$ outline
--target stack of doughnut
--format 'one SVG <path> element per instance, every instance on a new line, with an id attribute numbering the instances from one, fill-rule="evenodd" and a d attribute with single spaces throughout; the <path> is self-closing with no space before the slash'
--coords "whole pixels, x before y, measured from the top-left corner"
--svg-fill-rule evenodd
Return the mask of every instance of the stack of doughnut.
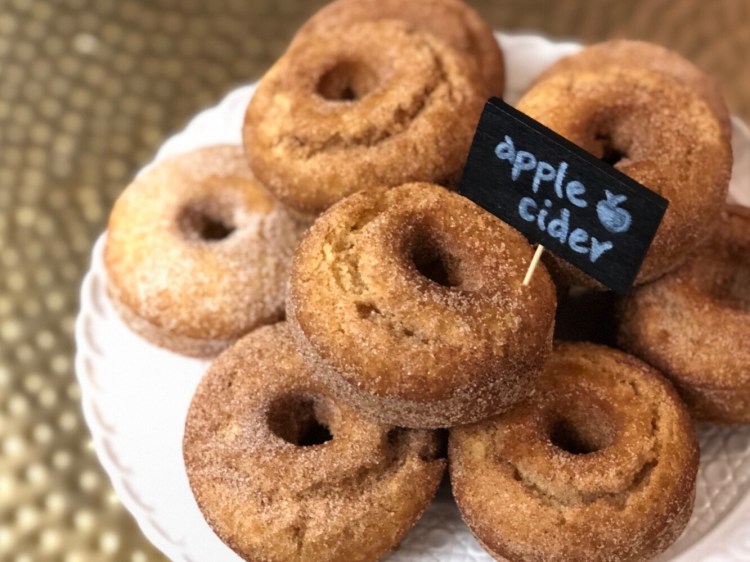
<path id="1" fill-rule="evenodd" d="M 163 161 L 141 175 L 123 192 L 111 215 L 104 254 L 110 299 L 126 324 L 150 343 L 187 356 L 215 358 L 196 390 L 186 421 L 183 449 L 189 483 L 207 523 L 228 546 L 247 561 L 375 561 L 397 546 L 431 502 L 446 469 L 457 505 L 468 527 L 493 558 L 516 561 L 646 561 L 662 552 L 680 536 L 693 511 L 699 455 L 693 422 L 750 423 L 750 210 L 725 206 L 732 161 L 729 114 L 715 86 L 701 71 L 675 53 L 641 42 L 617 41 L 591 46 L 545 70 L 517 105 L 523 111 L 668 199 L 670 206 L 629 296 L 616 299 L 571 265 L 552 258 L 523 283 L 535 250 L 518 231 L 454 192 L 485 100 L 504 91 L 504 57 L 488 25 L 460 0 L 337 0 L 310 19 L 258 86 L 242 123 L 244 145 L 204 148 Z"/>

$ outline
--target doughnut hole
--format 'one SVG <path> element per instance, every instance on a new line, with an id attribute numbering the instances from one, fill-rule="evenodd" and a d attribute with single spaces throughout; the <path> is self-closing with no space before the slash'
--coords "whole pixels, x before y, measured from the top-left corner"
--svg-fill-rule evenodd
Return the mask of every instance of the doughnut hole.
<path id="1" fill-rule="evenodd" d="M 224 206 L 211 201 L 204 201 L 191 204 L 184 207 L 178 219 L 178 225 L 183 236 L 192 241 L 215 243 L 229 238 L 237 228 L 231 210 Z"/>
<path id="2" fill-rule="evenodd" d="M 622 146 L 615 142 L 611 134 L 604 132 L 597 132 L 595 135 L 595 141 L 597 148 L 597 155 L 600 160 L 612 166 L 616 165 L 621 161 L 628 157 L 626 150 Z"/>
<path id="3" fill-rule="evenodd" d="M 435 284 L 448 289 L 457 288 L 464 288 L 466 278 L 462 260 L 440 238 L 437 233 L 428 227 L 422 227 L 417 229 L 415 234 L 408 243 L 407 261 L 421 276 Z"/>
<path id="4" fill-rule="evenodd" d="M 307 395 L 293 394 L 280 397 L 273 401 L 267 413 L 267 420 L 268 426 L 272 433 L 284 441 L 293 445 L 301 447 L 308 447 L 322 445 L 333 439 L 328 420 L 329 416 L 328 411 L 330 406 L 320 398 Z"/>
<path id="5" fill-rule="evenodd" d="M 377 86 L 378 78 L 375 72 L 368 64 L 358 61 L 343 61 L 338 63 L 321 76 L 317 85 L 317 93 L 326 100 L 334 102 L 353 102 L 365 97 Z"/>
<path id="6" fill-rule="evenodd" d="M 591 454 L 604 450 L 614 443 L 616 436 L 615 424 L 610 415 L 601 408 L 591 403 L 584 405 L 573 404 L 569 403 L 557 409 L 550 415 L 547 430 L 549 442 L 556 448 L 565 453 L 574 456 Z"/>

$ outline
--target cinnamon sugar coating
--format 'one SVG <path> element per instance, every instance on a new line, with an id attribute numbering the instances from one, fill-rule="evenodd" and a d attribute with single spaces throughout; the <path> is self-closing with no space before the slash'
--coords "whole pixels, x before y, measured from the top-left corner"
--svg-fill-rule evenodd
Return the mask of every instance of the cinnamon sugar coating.
<path id="1" fill-rule="evenodd" d="M 686 264 L 675 272 L 630 294 L 620 302 L 618 339 L 621 346 L 664 372 L 677 387 L 696 420 L 725 424 L 750 423 L 750 209 L 737 206 L 728 206 L 711 241 L 691 257 Z"/>
<path id="2" fill-rule="evenodd" d="M 334 35 L 309 35 L 297 41 L 264 77 L 250 103 L 245 117 L 244 142 L 251 168 L 261 181 L 285 204 L 303 213 L 318 214 L 340 199 L 359 190 L 380 186 L 393 186 L 416 180 L 455 184 L 462 170 L 485 99 L 481 82 L 473 65 L 467 65 L 455 51 L 430 34 L 420 32 L 402 21 L 381 20 L 355 23 L 336 30 Z"/>
<path id="3" fill-rule="evenodd" d="M 731 123 L 730 114 L 723 97 L 714 79 L 678 53 L 659 45 L 643 41 L 616 39 L 595 44 L 587 47 L 579 53 L 565 57 L 548 68 L 537 78 L 536 82 L 544 81 L 548 77 L 563 71 L 587 70 L 594 72 L 605 70 L 611 66 L 622 66 L 643 67 L 671 77 L 682 83 L 702 98 L 719 122 L 727 138 L 731 138 Z"/>
<path id="4" fill-rule="evenodd" d="M 562 63 L 531 88 L 518 103 L 518 109 L 536 119 L 597 157 L 614 163 L 615 168 L 666 198 L 669 206 L 635 282 L 639 285 L 656 279 L 678 267 L 696 247 L 705 242 L 719 216 L 727 194 L 732 164 L 731 145 L 725 131 L 723 119 L 719 118 L 690 81 L 677 79 L 668 73 L 660 71 L 662 65 L 606 64 L 606 59 L 595 64 L 587 59 L 581 62 Z M 600 287 L 598 283 L 567 262 L 547 258 L 554 277 L 564 284 Z M 594 46 L 592 59 L 599 60 L 600 52 Z M 584 49 L 577 57 L 587 57 L 588 49 Z"/>
<path id="5" fill-rule="evenodd" d="M 135 179 L 119 197 L 110 216 L 104 258 L 108 276 L 108 293 L 124 321 L 135 331 L 153 343 L 186 355 L 209 356 L 216 354 L 243 334 L 261 325 L 282 320 L 284 313 L 285 285 L 292 254 L 305 228 L 268 195 L 249 170 L 241 146 L 219 146 L 199 150 L 167 160 Z"/>
<path id="6" fill-rule="evenodd" d="M 464 520 L 487 550 L 498 560 L 527 561 L 637 561 L 651 559 L 674 542 L 686 526 L 693 508 L 699 454 L 697 442 L 688 414 L 671 385 L 654 370 L 626 353 L 593 344 L 558 344 L 533 397 L 504 415 L 479 424 L 452 429 L 449 438 L 449 460 L 452 489 Z"/>
<path id="7" fill-rule="evenodd" d="M 206 520 L 220 538 L 245 560 L 256 562 L 303 562 L 317 560 L 332 562 L 374 562 L 398 544 L 431 501 L 446 467 L 435 432 L 401 429 L 368 421 L 354 410 L 336 400 L 314 376 L 292 345 L 286 324 L 280 323 L 248 334 L 215 360 L 196 391 L 187 417 L 183 449 L 189 483 Z"/>
<path id="8" fill-rule="evenodd" d="M 406 184 L 393 189 L 383 188 L 359 192 L 340 202 L 319 218 L 302 241 L 293 259 L 287 313 L 298 347 L 316 367 L 315 374 L 327 382 L 339 396 L 374 419 L 409 427 L 445 427 L 477 421 L 505 410 L 528 395 L 550 352 L 556 297 L 551 281 L 543 266 L 537 270 L 529 286 L 521 285 L 534 251 L 522 235 L 464 197 L 431 184 Z"/>
<path id="9" fill-rule="evenodd" d="M 474 9 L 461 0 L 413 0 L 406 2 L 399 0 L 337 0 L 325 6 L 310 19 L 299 31 L 294 41 L 298 41 L 310 35 L 329 36 L 338 28 L 362 21 L 386 19 L 397 19 L 405 21 L 423 31 L 429 32 L 462 55 L 467 63 L 477 65 L 485 86 L 485 97 L 496 96 L 502 97 L 505 84 L 505 71 L 503 54 L 491 28 Z"/>

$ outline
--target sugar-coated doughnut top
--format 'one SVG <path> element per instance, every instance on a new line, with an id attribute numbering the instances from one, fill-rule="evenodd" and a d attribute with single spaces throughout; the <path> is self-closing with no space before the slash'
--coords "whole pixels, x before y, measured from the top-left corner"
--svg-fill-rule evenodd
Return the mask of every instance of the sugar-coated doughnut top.
<path id="1" fill-rule="evenodd" d="M 508 413 L 489 421 L 452 430 L 449 445 L 452 487 L 462 515 L 482 543 L 496 556 L 513 560 L 594 561 L 650 559 L 671 544 L 681 533 L 692 512 L 698 463 L 698 446 L 687 411 L 670 385 L 654 370 L 630 355 L 595 344 L 577 343 L 557 346 L 533 397 Z"/>
<path id="2" fill-rule="evenodd" d="M 271 198 L 250 172 L 240 146 L 218 146 L 187 153 L 158 164 L 130 184 L 117 201 L 110 217 L 105 253 L 110 295 L 133 316 L 169 337 L 216 341 L 223 346 L 257 326 L 283 317 L 286 276 L 290 260 L 304 227 Z"/>
<path id="3" fill-rule="evenodd" d="M 381 20 L 355 23 L 336 29 L 336 41 L 328 34 L 310 34 L 296 42 L 261 81 L 247 111 L 244 130 L 244 142 L 251 167 L 260 180 L 284 203 L 302 212 L 319 213 L 340 199 L 356 191 L 383 185 L 394 186 L 408 181 L 455 182 L 465 160 L 485 98 L 475 66 L 464 62 L 460 55 L 429 33 L 424 33 L 402 21 Z"/>
<path id="4" fill-rule="evenodd" d="M 677 386 L 695 418 L 716 423 L 750 423 L 750 298 L 750 209 L 737 206 L 727 206 L 709 243 L 698 251 L 678 270 L 628 295 L 619 305 L 618 342 L 628 350 L 665 372 Z"/>
<path id="5" fill-rule="evenodd" d="M 184 458 L 191 487 L 202 512 L 218 536 L 247 560 L 278 562 L 324 560 L 333 562 L 374 561 L 396 546 L 432 499 L 446 466 L 434 432 L 400 429 L 369 421 L 353 409 L 332 398 L 326 388 L 315 379 L 292 344 L 285 324 L 281 323 L 252 332 L 218 357 L 199 385 L 188 414 L 184 442 Z"/>
<path id="6" fill-rule="evenodd" d="M 519 101 L 517 108 L 667 199 L 669 206 L 637 277 L 636 284 L 649 282 L 677 268 L 695 248 L 706 240 L 721 211 L 727 194 L 732 165 L 732 152 L 727 130 L 727 116 L 716 105 L 720 103 L 701 88 L 700 75 L 686 78 L 687 72 L 666 72 L 663 64 L 627 62 L 617 53 L 643 50 L 616 43 L 611 47 L 616 53 L 607 59 L 607 45 L 588 48 L 552 67 Z M 596 286 L 595 282 L 570 265 L 558 260 L 554 271 L 564 283 Z"/>
<path id="7" fill-rule="evenodd" d="M 431 184 L 406 184 L 393 189 L 383 188 L 359 192 L 334 206 L 313 225 L 295 254 L 291 276 L 288 315 L 297 324 L 311 351 L 355 388 L 378 396 L 432 404 L 445 419 L 478 419 L 505 407 L 531 391 L 533 379 L 550 350 L 556 299 L 553 285 L 543 267 L 537 270 L 529 287 L 522 284 L 534 251 L 520 233 L 460 195 Z M 476 397 L 471 406 L 454 404 L 461 412 L 452 412 L 448 402 L 463 395 Z"/>
<path id="8" fill-rule="evenodd" d="M 407 2 L 400 0 L 338 0 L 326 5 L 302 26 L 295 37 L 295 43 L 310 35 L 336 34 L 338 29 L 360 21 L 387 19 L 402 20 L 432 34 L 464 56 L 465 64 L 477 64 L 486 89 L 485 97 L 502 96 L 505 82 L 505 72 L 503 54 L 491 28 L 473 8 L 461 0 L 411 0 Z"/>

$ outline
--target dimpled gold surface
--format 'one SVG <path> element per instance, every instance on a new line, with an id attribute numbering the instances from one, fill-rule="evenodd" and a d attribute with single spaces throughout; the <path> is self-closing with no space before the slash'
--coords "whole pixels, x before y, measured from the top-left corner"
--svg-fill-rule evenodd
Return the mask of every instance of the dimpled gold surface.
<path id="1" fill-rule="evenodd" d="M 118 501 L 97 462 L 80 412 L 78 387 L 73 376 L 73 326 L 78 303 L 78 289 L 94 239 L 104 227 L 110 207 L 133 173 L 150 159 L 158 146 L 201 108 L 213 104 L 235 85 L 257 78 L 283 50 L 295 29 L 322 1 L 291 0 L 1 0 L 0 5 L 0 560 L 17 562 L 64 561 L 147 561 L 164 559 L 146 541 Z M 630 2 L 575 0 L 478 0 L 471 3 L 498 29 L 541 32 L 557 38 L 576 38 L 589 42 L 612 37 L 630 37 L 655 41 L 678 50 L 717 76 L 733 111 L 750 118 L 750 87 L 746 54 L 750 49 L 750 3 L 740 0 L 641 0 Z"/>

